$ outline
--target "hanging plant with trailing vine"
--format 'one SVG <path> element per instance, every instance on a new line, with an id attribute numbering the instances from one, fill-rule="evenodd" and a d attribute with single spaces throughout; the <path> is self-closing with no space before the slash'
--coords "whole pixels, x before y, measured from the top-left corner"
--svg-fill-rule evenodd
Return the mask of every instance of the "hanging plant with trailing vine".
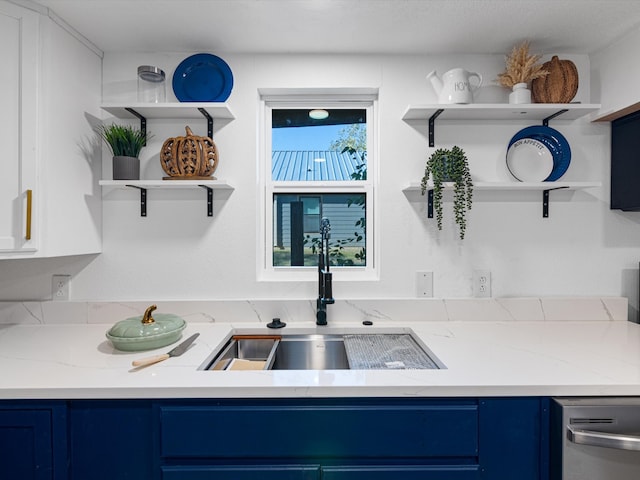
<path id="1" fill-rule="evenodd" d="M 472 208 L 473 183 L 471 177 L 466 154 L 461 148 L 454 146 L 451 150 L 445 149 L 438 149 L 429 157 L 421 183 L 422 194 L 432 187 L 433 191 L 433 205 L 436 215 L 438 229 L 442 230 L 443 207 L 442 198 L 445 182 L 453 182 L 454 195 L 453 206 L 455 220 L 459 227 L 459 236 L 461 240 L 465 238 L 466 226 L 466 212 Z M 428 185 L 430 177 L 432 181 L 432 186 Z"/>

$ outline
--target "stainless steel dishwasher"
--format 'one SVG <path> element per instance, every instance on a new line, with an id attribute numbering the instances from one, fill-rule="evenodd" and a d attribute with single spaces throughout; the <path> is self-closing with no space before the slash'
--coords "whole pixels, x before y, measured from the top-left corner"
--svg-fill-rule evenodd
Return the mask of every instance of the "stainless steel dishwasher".
<path id="1" fill-rule="evenodd" d="M 551 480 L 640 480 L 640 397 L 590 397 L 588 398 L 555 398 L 551 403 L 550 415 L 551 424 L 550 449 Z"/>

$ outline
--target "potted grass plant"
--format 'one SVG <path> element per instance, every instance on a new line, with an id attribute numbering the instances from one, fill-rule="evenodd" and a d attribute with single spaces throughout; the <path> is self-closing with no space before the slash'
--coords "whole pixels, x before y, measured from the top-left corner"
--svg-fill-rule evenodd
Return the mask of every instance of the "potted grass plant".
<path id="1" fill-rule="evenodd" d="M 98 128 L 98 132 L 110 149 L 113 155 L 113 180 L 137 180 L 140 176 L 140 165 L 139 154 L 146 143 L 152 136 L 134 127 L 126 125 L 111 124 L 110 126 L 102 125 Z"/>
<path id="2" fill-rule="evenodd" d="M 452 182 L 454 193 L 453 205 L 455 221 L 459 227 L 459 237 L 463 241 L 466 230 L 466 213 L 472 206 L 473 183 L 471 177 L 466 154 L 461 148 L 455 146 L 451 149 L 438 149 L 429 157 L 421 183 L 422 195 L 429 189 L 433 189 L 433 205 L 436 215 L 438 229 L 442 230 L 443 209 L 442 198 L 445 182 Z M 428 184 L 431 177 L 432 185 Z"/>
<path id="3" fill-rule="evenodd" d="M 529 53 L 529 42 L 526 41 L 517 46 L 514 46 L 511 52 L 506 58 L 506 67 L 504 72 L 499 74 L 497 79 L 501 86 L 512 89 L 509 98 L 509 104 L 520 104 L 531 103 L 531 92 L 529 88 L 533 80 L 539 79 L 548 75 L 549 71 L 544 68 L 539 62 L 541 55 L 533 55 Z"/>

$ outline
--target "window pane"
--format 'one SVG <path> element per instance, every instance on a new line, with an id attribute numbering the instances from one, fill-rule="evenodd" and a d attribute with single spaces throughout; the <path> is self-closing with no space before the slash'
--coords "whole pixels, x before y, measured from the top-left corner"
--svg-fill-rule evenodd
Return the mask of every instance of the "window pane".
<path id="1" fill-rule="evenodd" d="M 303 205 L 303 225 L 305 233 L 318 233 L 320 230 L 321 213 L 320 215 L 320 204 L 321 200 L 320 197 L 306 197 L 300 197 Z"/>
<path id="2" fill-rule="evenodd" d="M 341 181 L 366 180 L 367 159 L 366 116 L 366 109 L 272 109 L 272 181 Z"/>
<path id="3" fill-rule="evenodd" d="M 291 194 L 274 194 L 273 199 L 273 233 L 273 267 L 294 266 L 317 266 L 318 262 L 319 230 L 321 217 L 327 217 L 331 223 L 330 240 L 330 257 L 332 266 L 366 266 L 366 195 L 361 193 L 332 193 L 319 195 Z"/>

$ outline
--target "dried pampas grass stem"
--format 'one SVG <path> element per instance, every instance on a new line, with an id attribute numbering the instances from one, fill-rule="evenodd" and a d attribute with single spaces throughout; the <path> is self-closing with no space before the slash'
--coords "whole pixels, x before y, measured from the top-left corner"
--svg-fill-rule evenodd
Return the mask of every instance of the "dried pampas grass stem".
<path id="1" fill-rule="evenodd" d="M 546 76 L 549 72 L 543 69 L 542 65 L 538 63 L 542 55 L 533 55 L 529 54 L 529 42 L 527 40 L 518 46 L 514 46 L 510 54 L 506 58 L 506 70 L 497 76 L 500 85 L 510 88 L 519 83 L 528 83 L 535 79 Z"/>

